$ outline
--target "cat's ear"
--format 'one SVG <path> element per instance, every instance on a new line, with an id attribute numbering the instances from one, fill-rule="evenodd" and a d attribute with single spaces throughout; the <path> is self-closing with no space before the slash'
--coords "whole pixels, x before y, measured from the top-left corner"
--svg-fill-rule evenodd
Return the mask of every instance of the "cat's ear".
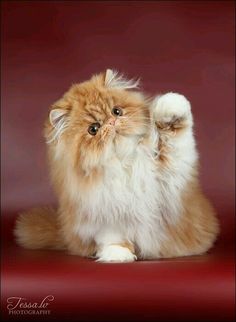
<path id="1" fill-rule="evenodd" d="M 139 79 L 135 80 L 136 79 L 129 79 L 131 80 L 126 79 L 123 75 L 118 73 L 118 71 L 110 69 L 107 69 L 105 73 L 104 83 L 105 87 L 111 88 L 124 89 L 131 89 L 138 88 L 139 84 Z"/>
<path id="2" fill-rule="evenodd" d="M 50 143 L 54 141 L 55 140 L 59 139 L 60 136 L 64 131 L 68 125 L 68 110 L 60 108 L 54 108 L 50 111 L 49 116 L 49 121 L 52 127 L 49 137 L 47 139 L 47 143 Z"/>
<path id="3" fill-rule="evenodd" d="M 63 109 L 55 108 L 56 109 L 52 109 L 49 114 L 49 120 L 51 125 L 55 128 L 61 127 L 60 126 L 60 124 L 64 122 L 67 114 L 67 111 Z"/>

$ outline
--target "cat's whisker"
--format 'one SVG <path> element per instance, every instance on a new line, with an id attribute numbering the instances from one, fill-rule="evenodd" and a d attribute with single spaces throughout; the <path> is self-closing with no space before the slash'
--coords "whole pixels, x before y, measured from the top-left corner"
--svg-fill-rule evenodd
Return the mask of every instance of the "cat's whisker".
<path id="1" fill-rule="evenodd" d="M 133 117 L 125 117 L 127 118 L 123 118 L 123 120 L 135 120 L 140 121 L 138 120 L 150 123 L 150 119 L 141 118 Z"/>
<path id="2" fill-rule="evenodd" d="M 143 126 L 141 125 L 148 126 L 149 128 L 150 124 L 144 123 L 138 121 L 132 120 L 134 121 L 130 124 L 120 123 L 121 125 L 125 124 L 123 125 L 132 126 L 137 126 L 137 124 L 133 122 L 138 122 L 138 126 Z"/>
<path id="3" fill-rule="evenodd" d="M 134 118 L 146 119 L 151 120 L 150 117 L 141 116 L 137 115 L 130 114 L 128 115 L 120 117 L 123 118 L 133 118 L 136 117 Z"/>
<path id="4" fill-rule="evenodd" d="M 128 120 L 126 119 L 130 120 L 134 120 L 133 119 L 137 120 L 150 121 L 150 119 L 149 118 L 139 117 L 134 117 L 131 116 L 127 117 L 123 117 L 119 119 L 123 120 L 122 119 Z"/>
<path id="5" fill-rule="evenodd" d="M 120 123 L 119 126 L 133 127 L 137 125 L 135 124 L 131 124 L 133 125 L 129 124 L 126 124 Z M 139 123 L 140 126 L 143 126 L 150 127 L 150 124 L 143 123 Z"/>

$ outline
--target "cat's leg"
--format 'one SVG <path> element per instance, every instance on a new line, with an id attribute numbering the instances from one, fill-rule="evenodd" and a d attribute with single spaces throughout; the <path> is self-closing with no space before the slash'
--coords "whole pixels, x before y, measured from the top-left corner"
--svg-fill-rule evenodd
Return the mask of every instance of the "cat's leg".
<path id="1" fill-rule="evenodd" d="M 72 233 L 69 234 L 71 235 L 67 237 L 66 244 L 69 254 L 74 255 L 91 258 L 95 258 L 94 257 L 96 253 L 96 244 L 93 240 L 85 242 L 76 234 Z"/>
<path id="2" fill-rule="evenodd" d="M 157 164 L 161 195 L 160 200 L 162 236 L 160 243 L 161 257 L 171 257 L 201 254 L 207 251 L 212 245 L 219 231 L 218 224 L 213 207 L 201 191 L 198 180 L 198 173 L 197 164 L 198 158 L 192 129 L 193 123 L 190 104 L 186 98 L 182 95 L 172 93 L 168 93 L 154 100 L 153 105 L 153 117 L 159 134 Z"/>
<path id="3" fill-rule="evenodd" d="M 76 225 L 75 223 L 67 221 L 62 227 L 61 230 L 61 236 L 62 236 L 69 254 L 74 255 L 76 255 L 84 257 L 90 257 L 94 258 L 97 248 L 95 241 L 91 238 L 87 238 L 85 239 L 81 237 L 83 236 L 80 231 L 77 230 L 79 229 L 75 229 Z M 80 230 L 83 230 L 83 226 L 82 224 Z"/>
<path id="4" fill-rule="evenodd" d="M 170 169 L 181 175 L 184 170 L 186 175 L 186 167 L 191 168 L 192 164 L 196 164 L 197 158 L 197 153 L 195 147 L 195 142 L 192 129 L 193 121 L 191 110 L 191 106 L 188 100 L 182 95 L 175 93 L 168 93 L 156 98 L 153 103 L 153 117 L 159 134 L 158 147 L 158 159 L 160 167 L 164 169 Z"/>
<path id="5" fill-rule="evenodd" d="M 137 258 L 134 252 L 134 248 L 132 243 L 127 241 L 114 227 L 108 226 L 103 228 L 102 228 L 96 236 L 95 239 L 97 246 L 97 251 L 96 255 L 98 262 L 134 262 Z"/>
<path id="6" fill-rule="evenodd" d="M 58 222 L 60 235 L 64 243 L 69 254 L 74 255 L 85 257 L 94 258 L 97 249 L 95 241 L 94 241 L 92 233 L 85 235 L 88 230 L 88 222 L 80 213 L 80 216 L 78 212 L 71 204 L 69 208 L 67 204 L 59 208 L 58 214 L 59 214 L 58 218 Z"/>
<path id="7" fill-rule="evenodd" d="M 157 174 L 160 185 L 160 191 L 161 195 L 160 202 L 160 206 L 163 212 L 167 214 L 171 214 L 172 219 L 178 217 L 181 210 L 181 190 L 183 190 L 188 182 L 192 181 L 193 177 L 196 177 L 197 171 L 197 164 L 198 156 L 195 146 L 195 142 L 192 129 L 193 121 L 190 104 L 188 100 L 182 95 L 174 93 L 168 93 L 155 99 L 152 106 L 154 123 L 158 132 L 158 141 L 155 143 L 157 148 L 157 154 L 156 158 L 157 164 Z"/>

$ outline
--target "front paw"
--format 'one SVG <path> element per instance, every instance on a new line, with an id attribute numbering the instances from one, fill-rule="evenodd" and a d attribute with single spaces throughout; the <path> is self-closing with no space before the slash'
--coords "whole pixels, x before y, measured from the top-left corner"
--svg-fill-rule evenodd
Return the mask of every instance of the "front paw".
<path id="1" fill-rule="evenodd" d="M 109 246 L 104 246 L 98 253 L 97 255 L 98 257 L 97 261 L 100 262 L 114 262 L 118 263 L 125 262 L 132 262 L 136 260 L 138 258 L 127 248 L 122 246 L 116 245 L 107 245 Z"/>
<path id="2" fill-rule="evenodd" d="M 153 110 L 154 120 L 158 128 L 162 130 L 174 130 L 184 128 L 192 125 L 192 121 L 191 106 L 189 101 L 182 95 L 175 93 L 168 93 L 156 98 L 153 103 Z"/>

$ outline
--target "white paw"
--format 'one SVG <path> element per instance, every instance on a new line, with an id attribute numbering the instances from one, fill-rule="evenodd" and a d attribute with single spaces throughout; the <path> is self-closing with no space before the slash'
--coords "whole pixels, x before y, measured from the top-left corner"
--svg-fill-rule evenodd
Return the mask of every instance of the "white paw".
<path id="1" fill-rule="evenodd" d="M 136 260 L 137 258 L 128 248 L 117 245 L 107 245 L 109 246 L 104 246 L 98 254 L 97 254 L 99 258 L 96 260 L 99 262 L 132 262 Z"/>
<path id="2" fill-rule="evenodd" d="M 166 123 L 170 123 L 177 119 L 187 120 L 191 121 L 192 120 L 191 111 L 191 106 L 189 101 L 183 95 L 171 92 L 156 98 L 153 103 L 153 109 L 154 117 L 155 121 Z"/>

